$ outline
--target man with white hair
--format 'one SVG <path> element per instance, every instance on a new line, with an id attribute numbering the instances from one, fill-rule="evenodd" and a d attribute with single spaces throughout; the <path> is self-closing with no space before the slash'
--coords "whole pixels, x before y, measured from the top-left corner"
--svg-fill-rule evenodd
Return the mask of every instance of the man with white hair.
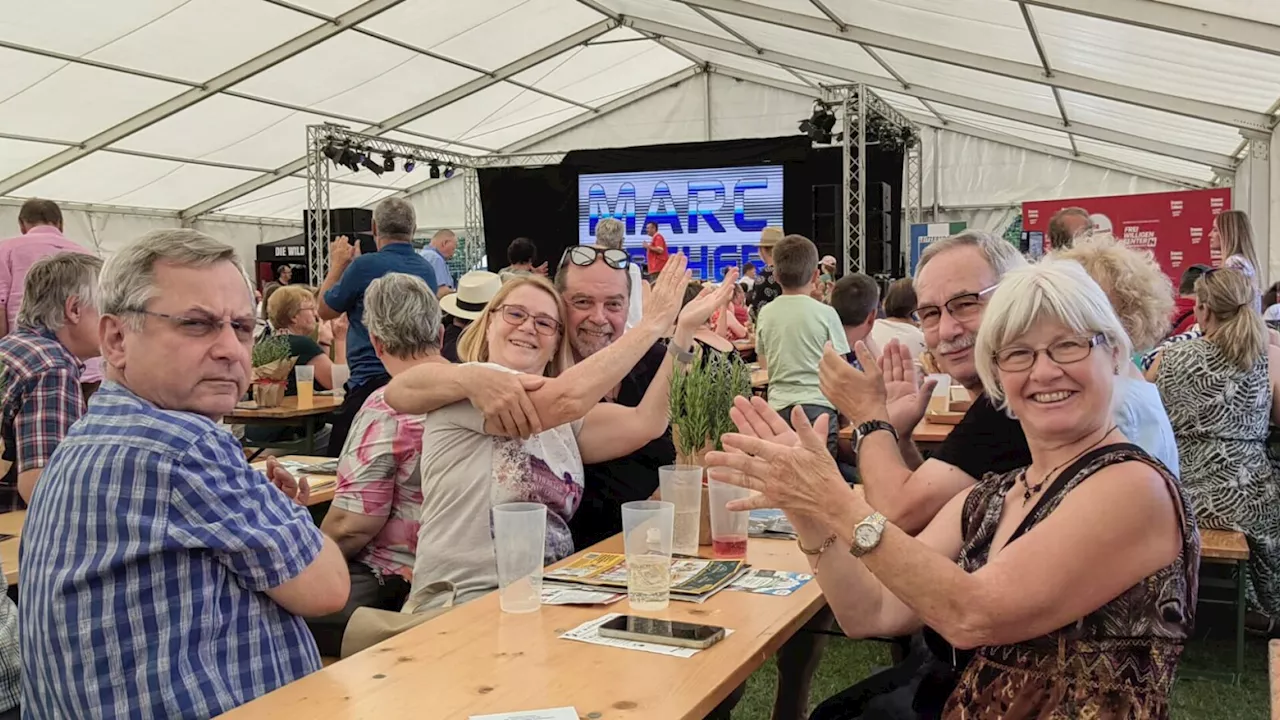
<path id="1" fill-rule="evenodd" d="M 237 440 L 219 423 L 249 388 L 254 324 L 253 294 L 234 249 L 194 230 L 157 230 L 116 252 L 101 270 L 99 343 L 108 368 L 106 381 L 48 463 L 33 494 L 24 527 L 20 584 L 24 612 L 20 630 L 23 665 L 22 706 L 31 717 L 214 717 L 321 668 L 320 658 L 302 617 L 334 612 L 345 604 L 350 582 L 341 550 L 318 531 L 305 507 L 310 491 L 270 459 L 266 477 L 249 466 Z"/>
<path id="2" fill-rule="evenodd" d="M 344 235 L 336 238 L 330 243 L 330 269 L 321 287 L 321 301 L 318 309 L 321 320 L 332 320 L 345 313 L 349 321 L 347 355 L 350 374 L 342 407 L 333 417 L 328 454 L 333 457 L 339 456 L 355 416 L 372 392 L 388 383 L 390 377 L 371 344 L 368 329 L 363 319 L 365 291 L 373 281 L 391 272 L 407 273 L 423 279 L 435 293 L 439 290 L 436 273 L 428 261 L 416 253 L 411 243 L 416 229 L 416 215 L 413 207 L 407 200 L 392 197 L 379 202 L 373 213 L 373 232 L 378 249 L 377 253 L 361 256 L 358 245 L 352 245 Z"/>
<path id="3" fill-rule="evenodd" d="M 638 265 L 633 262 L 628 265 L 627 271 L 630 279 L 629 286 L 629 303 L 626 324 L 627 329 L 634 327 L 641 320 L 643 309 L 643 295 L 648 286 L 643 280 L 642 273 Z M 624 250 L 625 230 L 623 223 L 615 218 L 609 217 L 600 220 L 597 225 L 596 232 L 597 243 L 600 247 L 619 250 Z"/>
<path id="4" fill-rule="evenodd" d="M 0 438 L 13 465 L 0 485 L 0 507 L 19 510 L 29 500 L 44 467 L 69 430 L 85 411 L 80 380 L 85 361 L 99 356 L 98 338 L 97 281 L 103 262 L 95 256 L 75 252 L 63 252 L 34 263 L 25 274 L 23 300 L 12 332 L 0 339 Z"/>
<path id="5" fill-rule="evenodd" d="M 437 295 L 441 297 L 456 290 L 456 286 L 447 262 L 455 256 L 458 243 L 456 235 L 451 229 L 441 229 L 434 234 L 429 244 L 421 250 L 419 254 L 430 263 L 438 284 Z"/>

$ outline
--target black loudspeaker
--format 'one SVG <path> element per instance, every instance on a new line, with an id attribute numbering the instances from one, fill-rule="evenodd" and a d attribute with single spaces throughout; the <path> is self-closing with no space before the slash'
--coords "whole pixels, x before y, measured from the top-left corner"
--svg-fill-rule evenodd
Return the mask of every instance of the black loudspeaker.
<path id="1" fill-rule="evenodd" d="M 893 215 L 892 192 L 891 186 L 886 183 L 871 183 L 866 190 L 866 207 L 867 215 L 864 240 L 866 264 L 862 271 L 868 275 L 885 274 L 893 275 L 900 263 L 893 250 L 893 236 L 892 229 Z"/>
<path id="2" fill-rule="evenodd" d="M 843 230 L 841 186 L 832 184 L 812 185 L 812 218 L 813 234 L 811 239 L 817 247 L 819 256 L 830 254 L 837 258 L 838 274 L 843 274 L 843 262 L 844 252 L 842 238 Z"/>
<path id="3" fill-rule="evenodd" d="M 344 235 L 353 241 L 359 241 L 362 254 L 377 252 L 377 247 L 373 237 L 373 211 L 362 208 L 339 208 L 329 210 L 330 237 L 333 238 Z M 304 210 L 304 229 L 309 223 L 312 213 L 308 210 Z"/>

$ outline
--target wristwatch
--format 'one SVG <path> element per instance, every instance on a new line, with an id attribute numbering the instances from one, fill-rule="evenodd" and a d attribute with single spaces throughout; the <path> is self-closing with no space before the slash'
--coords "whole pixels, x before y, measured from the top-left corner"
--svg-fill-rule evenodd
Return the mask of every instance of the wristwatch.
<path id="1" fill-rule="evenodd" d="M 862 557 L 876 548 L 880 542 L 887 519 L 884 515 L 878 512 L 874 512 L 853 527 L 853 541 L 850 547 L 850 554 L 856 557 Z"/>
<path id="2" fill-rule="evenodd" d="M 670 341 L 667 346 L 668 353 L 674 358 L 676 362 L 686 366 L 694 361 L 694 353 L 690 350 L 683 350 L 679 348 Z"/>
<path id="3" fill-rule="evenodd" d="M 863 423 L 855 429 L 854 440 L 854 450 L 857 451 L 863 439 L 873 432 L 882 430 L 890 432 L 893 436 L 896 442 L 898 439 L 898 434 L 896 428 L 888 421 L 876 419 Z"/>

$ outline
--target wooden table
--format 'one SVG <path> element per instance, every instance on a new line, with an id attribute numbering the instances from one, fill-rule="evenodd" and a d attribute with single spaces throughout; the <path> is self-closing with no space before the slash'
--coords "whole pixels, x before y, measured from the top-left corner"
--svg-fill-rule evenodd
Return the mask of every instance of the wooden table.
<path id="1" fill-rule="evenodd" d="M 912 434 L 912 439 L 919 445 L 935 446 L 941 444 L 948 437 L 954 426 L 939 423 L 935 423 L 925 419 L 918 424 Z M 840 429 L 839 434 L 840 438 L 852 440 L 855 427 L 851 425 Z"/>
<path id="2" fill-rule="evenodd" d="M 231 719 L 301 717 L 311 720 L 420 718 L 464 719 L 469 715 L 574 706 L 581 717 L 596 720 L 700 720 L 723 700 L 821 608 L 824 602 L 815 580 L 786 598 L 724 590 L 701 605 L 674 601 L 665 612 L 638 614 L 727 627 L 736 631 L 723 641 L 687 660 L 560 639 L 556 635 L 609 612 L 631 613 L 625 600 L 607 607 L 546 606 L 536 613 L 517 615 L 501 613 L 495 592 L 256 700 L 222 717 Z M 808 572 L 808 565 L 793 541 L 750 539 L 748 560 L 758 567 Z M 621 552 L 621 538 L 614 536 L 591 549 Z"/>
<path id="3" fill-rule="evenodd" d="M 747 337 L 742 339 L 734 340 L 733 344 L 736 350 L 740 353 L 747 353 L 755 351 L 756 345 L 754 338 Z"/>
<path id="4" fill-rule="evenodd" d="M 1235 590 L 1234 601 L 1200 598 L 1200 602 L 1219 604 L 1234 604 L 1236 611 L 1236 657 L 1234 681 L 1238 683 L 1243 676 L 1246 608 L 1246 577 L 1250 552 L 1245 536 L 1238 531 L 1201 529 L 1201 562 L 1233 565 L 1234 579 L 1230 580 L 1201 576 L 1200 587 L 1214 587 Z"/>
<path id="5" fill-rule="evenodd" d="M 331 501 L 334 497 L 336 486 L 336 474 L 307 474 L 306 477 L 312 489 L 307 506 L 312 507 Z M 299 455 L 289 455 L 278 459 L 309 464 L 318 464 L 331 461 L 333 458 Z M 252 466 L 260 471 L 265 471 L 266 461 L 254 462 Z"/>
<path id="6" fill-rule="evenodd" d="M 19 579 L 18 562 L 20 539 L 25 518 L 25 510 L 0 513 L 0 534 L 11 535 L 15 537 L 0 542 L 0 563 L 3 567 L 6 582 L 11 586 L 16 585 Z"/>
<path id="7" fill-rule="evenodd" d="M 305 443 L 302 450 L 309 453 L 314 453 L 316 449 L 314 445 L 317 418 L 341 408 L 344 399 L 328 395 L 315 395 L 311 408 L 299 408 L 297 396 L 285 397 L 281 405 L 273 408 L 236 409 L 233 414 L 223 417 L 225 424 L 242 424 L 246 425 L 303 427 L 305 431 Z M 279 447 L 271 443 L 263 443 L 245 439 L 245 444 L 260 447 Z"/>
<path id="8" fill-rule="evenodd" d="M 769 383 L 768 376 L 768 371 L 765 369 L 758 369 L 751 372 L 751 382 L 753 389 L 762 389 L 767 388 Z"/>
<path id="9" fill-rule="evenodd" d="M 1270 717 L 1274 720 L 1280 720 L 1280 640 L 1273 639 L 1268 642 L 1268 653 L 1269 657 L 1268 670 L 1270 694 Z"/>

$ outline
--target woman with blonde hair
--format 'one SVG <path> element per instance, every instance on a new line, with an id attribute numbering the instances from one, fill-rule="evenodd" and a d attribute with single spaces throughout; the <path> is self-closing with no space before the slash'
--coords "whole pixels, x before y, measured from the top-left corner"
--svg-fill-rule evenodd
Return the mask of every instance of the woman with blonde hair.
<path id="1" fill-rule="evenodd" d="M 1216 215 L 1209 237 L 1210 249 L 1219 251 L 1223 261 L 1222 267 L 1237 270 L 1249 279 L 1254 289 L 1256 310 L 1261 314 L 1261 293 L 1256 270 L 1258 263 L 1251 224 L 1246 212 L 1241 210 L 1226 210 Z"/>
<path id="2" fill-rule="evenodd" d="M 1203 527 L 1244 532 L 1250 546 L 1247 598 L 1251 611 L 1250 628 L 1272 632 L 1280 615 L 1280 495 L 1266 447 L 1273 396 L 1268 376 L 1268 345 L 1266 328 L 1254 306 L 1254 289 L 1248 277 L 1232 269 L 1217 269 L 1206 272 L 1195 284 L 1197 304 L 1194 311 L 1205 336 L 1167 346 L 1156 358 L 1147 374 L 1157 385 L 1172 422 L 1179 447 L 1183 486 Z"/>
<path id="3" fill-rule="evenodd" d="M 1134 353 L 1134 362 L 1125 363 L 1117 383 L 1120 398 L 1116 408 L 1115 422 L 1124 435 L 1160 460 L 1177 476 L 1180 472 L 1178 448 L 1171 424 L 1157 388 L 1144 377 L 1137 364 L 1143 355 L 1163 339 L 1168 331 L 1174 304 L 1172 283 L 1149 253 L 1130 249 L 1119 243 L 1108 233 L 1078 238 L 1071 246 L 1055 252 L 1053 258 L 1078 262 L 1103 290 L 1130 339 Z"/>
<path id="4" fill-rule="evenodd" d="M 425 414 L 421 460 L 422 508 L 411 594 L 405 608 L 414 611 L 468 601 L 498 587 L 490 515 L 493 505 L 511 502 L 535 502 L 547 506 L 544 558 L 549 565 L 575 551 L 568 524 L 582 497 L 584 466 L 626 456 L 666 432 L 669 379 L 674 361 L 688 362 L 696 331 L 715 309 L 727 303 L 734 281 L 680 309 L 688 279 L 684 254 L 671 255 L 645 305 L 641 322 L 605 348 L 574 366 L 564 321 L 568 316 L 565 302 L 550 282 L 538 275 L 517 276 L 505 283 L 459 340 L 458 353 L 465 364 L 418 366 L 391 380 L 384 400 L 399 413 Z M 634 408 L 600 401 L 660 339 L 670 333 L 676 323 L 668 354 L 640 404 Z M 589 266 L 603 258 L 612 268 L 625 271 L 628 260 L 623 250 L 598 249 Z M 452 587 L 451 593 L 438 594 L 439 587 Z"/>

